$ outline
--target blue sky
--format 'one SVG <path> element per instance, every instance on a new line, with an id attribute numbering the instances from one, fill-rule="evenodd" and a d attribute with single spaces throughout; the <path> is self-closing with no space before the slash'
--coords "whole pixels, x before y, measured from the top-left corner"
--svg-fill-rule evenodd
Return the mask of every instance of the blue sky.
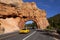
<path id="1" fill-rule="evenodd" d="M 32 21 L 27 21 L 26 24 L 30 24 L 34 22 Z"/>
<path id="2" fill-rule="evenodd" d="M 38 8 L 44 10 L 46 10 L 47 16 L 47 18 L 51 17 L 57 14 L 60 14 L 60 0 L 22 0 L 25 2 L 35 2 Z M 28 21 L 30 22 L 26 22 L 28 23 L 32 23 L 32 21 Z"/>
<path id="3" fill-rule="evenodd" d="M 25 2 L 35 2 L 38 8 L 45 10 L 46 10 L 47 16 L 47 18 L 51 17 L 59 13 L 60 13 L 60 0 L 22 0 Z"/>

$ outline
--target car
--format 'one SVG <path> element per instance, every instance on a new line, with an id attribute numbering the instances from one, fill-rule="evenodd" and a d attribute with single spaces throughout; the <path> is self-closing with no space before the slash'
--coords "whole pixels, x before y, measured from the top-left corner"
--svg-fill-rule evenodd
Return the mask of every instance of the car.
<path id="1" fill-rule="evenodd" d="M 18 33 L 29 33 L 31 31 L 28 29 L 22 29 L 18 31 L 20 32 Z"/>

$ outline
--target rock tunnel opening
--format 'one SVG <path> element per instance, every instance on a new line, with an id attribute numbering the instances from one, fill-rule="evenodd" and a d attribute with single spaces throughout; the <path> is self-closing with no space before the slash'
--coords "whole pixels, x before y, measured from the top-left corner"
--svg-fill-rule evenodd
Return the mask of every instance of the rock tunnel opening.
<path id="1" fill-rule="evenodd" d="M 27 21 L 25 23 L 25 28 L 30 29 L 37 29 L 38 27 L 37 28 L 37 23 L 35 21 L 31 20 Z"/>

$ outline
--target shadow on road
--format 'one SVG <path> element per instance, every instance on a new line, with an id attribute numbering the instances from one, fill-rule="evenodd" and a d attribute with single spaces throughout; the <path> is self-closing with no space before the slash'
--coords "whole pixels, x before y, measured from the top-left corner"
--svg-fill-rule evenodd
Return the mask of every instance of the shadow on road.
<path id="1" fill-rule="evenodd" d="M 37 32 L 39 32 L 41 34 L 49 36 L 54 37 L 58 39 L 60 39 L 60 34 L 57 33 L 53 31 L 43 30 L 37 30 Z"/>

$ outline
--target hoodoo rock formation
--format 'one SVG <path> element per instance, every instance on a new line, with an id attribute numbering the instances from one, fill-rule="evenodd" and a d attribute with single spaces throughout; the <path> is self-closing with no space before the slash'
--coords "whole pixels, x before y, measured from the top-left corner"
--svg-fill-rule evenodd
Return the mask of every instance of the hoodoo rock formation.
<path id="1" fill-rule="evenodd" d="M 4 33 L 7 33 L 15 31 L 21 29 L 23 29 L 26 21 L 30 20 L 34 20 L 32 21 L 36 22 L 38 29 L 44 29 L 49 25 L 48 21 L 46 17 L 46 13 L 45 10 L 42 10 L 38 8 L 34 2 L 24 2 L 21 0 L 0 0 L 0 25 L 1 23 L 0 27 L 4 28 Z"/>

